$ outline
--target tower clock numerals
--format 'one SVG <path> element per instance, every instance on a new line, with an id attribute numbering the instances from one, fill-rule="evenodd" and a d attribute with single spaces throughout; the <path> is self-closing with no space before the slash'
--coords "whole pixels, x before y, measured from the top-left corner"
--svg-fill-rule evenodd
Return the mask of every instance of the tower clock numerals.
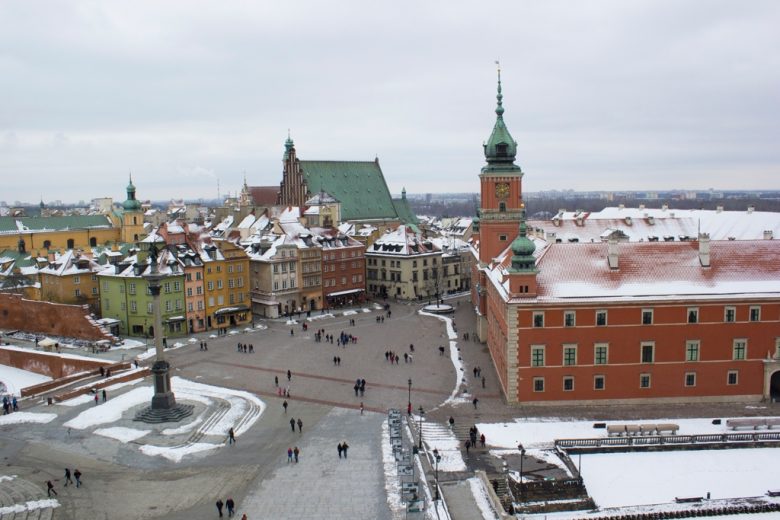
<path id="1" fill-rule="evenodd" d="M 501 182 L 496 184 L 496 196 L 501 199 L 505 199 L 509 196 L 510 188 L 509 184 L 505 182 Z"/>

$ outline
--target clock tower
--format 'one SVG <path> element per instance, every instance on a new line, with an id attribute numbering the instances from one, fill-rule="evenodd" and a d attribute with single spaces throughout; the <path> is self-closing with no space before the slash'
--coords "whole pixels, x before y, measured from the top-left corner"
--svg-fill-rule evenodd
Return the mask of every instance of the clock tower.
<path id="1" fill-rule="evenodd" d="M 480 241 L 479 254 L 480 265 L 485 265 L 511 244 L 518 232 L 523 206 L 521 184 L 523 173 L 520 167 L 515 164 L 517 145 L 510 134 L 503 120 L 502 90 L 499 68 L 498 77 L 496 119 L 491 135 L 484 145 L 484 152 L 487 163 L 482 169 L 480 175 L 480 193 L 479 237 Z"/>

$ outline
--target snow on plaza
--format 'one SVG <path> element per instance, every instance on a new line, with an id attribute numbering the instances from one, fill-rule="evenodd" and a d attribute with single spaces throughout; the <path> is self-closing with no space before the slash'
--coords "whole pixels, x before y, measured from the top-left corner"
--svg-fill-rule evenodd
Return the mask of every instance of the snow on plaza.
<path id="1" fill-rule="evenodd" d="M 136 409 L 150 402 L 153 392 L 149 377 L 106 386 L 110 399 L 96 403 L 91 392 L 48 406 L 31 407 L 0 417 L 0 428 L 27 423 L 32 430 L 64 416 L 62 426 L 70 435 L 120 444 L 148 459 L 172 465 L 207 459 L 227 444 L 227 432 L 232 428 L 238 438 L 247 433 L 258 421 L 265 420 L 266 403 L 251 392 L 210 385 L 177 376 L 170 379 L 178 401 L 195 404 L 195 414 L 179 423 L 156 426 L 131 421 Z M 665 451 L 587 454 L 571 457 L 580 467 L 585 486 L 597 509 L 593 511 L 518 515 L 523 518 L 574 518 L 634 511 L 639 512 L 668 511 L 678 506 L 674 500 L 679 496 L 704 497 L 727 504 L 737 504 L 746 497 L 762 497 L 771 489 L 780 488 L 775 475 L 780 464 L 780 451 L 775 448 L 750 448 L 691 451 Z M 492 520 L 498 517 L 487 486 L 474 475 L 472 461 L 464 454 L 463 443 L 448 424 L 428 418 L 436 409 L 447 406 L 457 410 L 471 411 L 474 388 L 458 347 L 460 342 L 452 318 L 422 312 L 418 314 L 444 322 L 443 344 L 449 348 L 440 359 L 455 373 L 436 407 L 429 408 L 426 416 L 411 415 L 412 426 L 422 425 L 422 438 L 427 449 L 421 456 L 430 462 L 430 453 L 435 447 L 441 456 L 438 467 L 442 481 L 470 472 L 463 482 L 479 517 Z M 521 418 L 499 422 L 474 422 L 485 438 L 489 454 L 495 461 L 518 456 L 518 444 L 526 448 L 526 455 L 570 477 L 575 476 L 554 449 L 555 440 L 607 437 L 607 429 L 595 429 L 591 420 L 574 420 L 563 416 L 555 418 Z M 381 430 L 381 453 L 375 453 L 376 464 L 380 464 L 387 504 L 397 519 L 406 513 L 386 421 Z M 448 503 L 434 503 L 432 471 L 417 458 L 415 468 L 427 506 L 423 518 L 463 518 L 447 510 Z M 721 424 L 713 424 L 712 418 L 672 419 L 652 419 L 654 423 L 678 423 L 678 435 L 729 433 L 724 416 Z M 51 379 L 21 370 L 0 366 L 0 381 L 17 396 L 22 388 Z M 169 350 L 198 350 L 192 338 L 174 342 Z M 155 352 L 140 342 L 131 346 L 143 352 L 138 359 L 149 359 Z M 58 506 L 46 501 L 25 505 L 25 510 Z M 315 323 L 334 318 L 334 315 L 316 316 Z M 512 468 L 509 476 L 518 481 L 521 475 Z M 285 332 L 299 323 L 283 323 Z M 524 481 L 538 478 L 525 473 Z M 417 435 L 407 428 L 406 437 Z M 343 316 L 359 315 L 350 311 Z"/>

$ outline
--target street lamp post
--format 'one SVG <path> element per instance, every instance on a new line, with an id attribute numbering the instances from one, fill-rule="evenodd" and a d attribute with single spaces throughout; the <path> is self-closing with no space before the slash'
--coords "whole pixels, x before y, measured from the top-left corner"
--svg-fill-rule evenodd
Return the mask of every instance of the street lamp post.
<path id="1" fill-rule="evenodd" d="M 440 497 L 439 493 L 438 472 L 438 465 L 441 459 L 441 456 L 436 448 L 432 451 L 435 459 L 435 501 L 439 501 Z"/>
<path id="2" fill-rule="evenodd" d="M 418 450 L 422 450 L 422 420 L 425 412 L 422 406 L 420 406 L 418 410 L 420 419 L 419 420 L 419 429 Z"/>
<path id="3" fill-rule="evenodd" d="M 521 499 L 525 498 L 524 497 L 524 490 L 525 492 L 523 477 L 523 462 L 526 450 L 521 445 L 518 446 L 521 455 L 520 464 L 520 479 Z"/>
<path id="4" fill-rule="evenodd" d="M 407 409 L 408 415 L 411 415 L 411 409 L 412 411 L 411 402 L 411 396 L 412 380 L 410 377 L 408 380 L 408 404 Z"/>

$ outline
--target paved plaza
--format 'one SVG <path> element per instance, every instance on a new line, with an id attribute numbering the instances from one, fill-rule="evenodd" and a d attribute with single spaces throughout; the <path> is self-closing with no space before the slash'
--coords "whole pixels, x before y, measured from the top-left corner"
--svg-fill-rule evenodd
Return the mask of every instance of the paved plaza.
<path id="1" fill-rule="evenodd" d="M 458 437 L 471 423 L 508 421 L 519 417 L 558 416 L 605 419 L 732 415 L 749 413 L 744 404 L 712 405 L 577 407 L 509 407 L 502 401 L 485 345 L 463 339 L 463 332 L 474 333 L 474 314 L 465 298 L 451 300 L 463 371 L 459 371 L 448 355 L 440 355 L 439 346 L 448 346 L 447 332 L 441 319 L 418 315 L 419 305 L 391 303 L 391 316 L 376 306 L 365 306 L 371 310 L 307 321 L 302 316 L 296 324 L 280 320 L 257 321 L 268 328 L 216 338 L 195 336 L 208 342 L 208 351 L 202 351 L 196 342 L 168 352 L 176 376 L 199 383 L 251 392 L 267 405 L 260 418 L 237 438 L 237 443 L 183 457 L 180 463 L 138 452 L 145 439 L 123 442 L 64 426 L 90 404 L 70 408 L 23 402 L 24 410 L 41 413 L 55 411 L 58 417 L 49 423 L 9 425 L 0 429 L 0 456 L 4 465 L 1 475 L 14 475 L 13 480 L 0 482 L 0 488 L 27 500 L 46 499 L 45 481 L 54 482 L 59 506 L 30 516 L 1 514 L 0 518 L 109 519 L 165 518 L 195 520 L 217 518 L 216 499 L 235 499 L 239 519 L 244 512 L 250 519 L 335 518 L 365 518 L 388 519 L 404 517 L 388 503 L 382 457 L 382 424 L 389 408 L 405 409 L 410 396 L 414 410 L 424 408 L 429 426 L 443 425 L 453 416 Z M 452 519 L 473 518 L 478 510 L 466 478 L 473 477 L 475 469 L 497 472 L 501 464 L 480 448 L 465 458 L 466 470 L 439 475 Z M 342 331 L 357 337 L 357 341 L 344 346 L 313 340 L 318 328 L 337 337 Z M 63 468 L 78 468 L 84 473 L 82 488 L 64 487 Z M 477 409 L 467 400 L 448 400 L 458 385 L 480 399 Z M 346 441 L 350 446 L 347 459 L 338 459 L 337 444 Z M 287 461 L 287 450 L 297 446 L 300 451 L 299 463 Z M 471 376 L 474 367 L 482 367 L 486 388 Z M 384 356 L 389 350 L 402 355 L 398 364 L 390 364 Z M 355 379 L 366 379 L 365 394 L 355 395 Z M 543 464 L 526 461 L 528 471 L 549 471 Z M 254 353 L 238 353 L 237 343 L 252 344 Z M 290 419 L 301 420 L 301 431 L 291 431 Z M 289 390 L 290 397 L 279 397 L 279 387 Z M 116 425 L 132 427 L 130 420 L 122 419 Z M 403 353 L 412 354 L 413 362 L 404 362 Z M 777 413 L 764 408 L 756 414 Z M 519 457 L 509 458 L 510 465 L 518 462 Z"/>

